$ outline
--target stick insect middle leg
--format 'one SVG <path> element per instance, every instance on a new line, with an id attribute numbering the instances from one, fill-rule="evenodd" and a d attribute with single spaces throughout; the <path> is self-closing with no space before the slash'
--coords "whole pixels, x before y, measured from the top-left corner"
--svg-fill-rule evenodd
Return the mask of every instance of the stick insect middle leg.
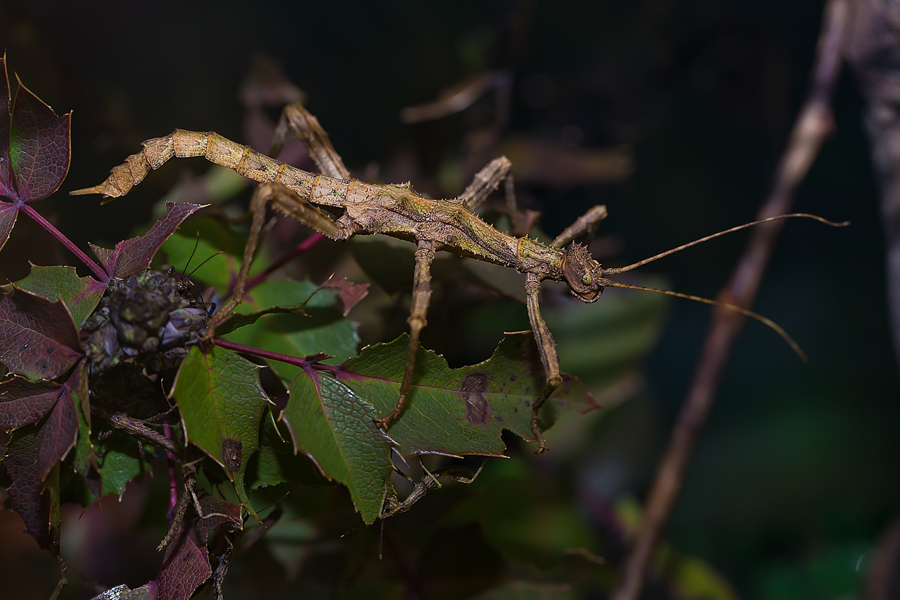
<path id="1" fill-rule="evenodd" d="M 418 350 L 420 334 L 427 323 L 426 316 L 431 294 L 431 282 L 430 267 L 435 255 L 437 248 L 435 243 L 429 240 L 420 240 L 415 255 L 416 260 L 410 316 L 408 320 L 410 327 L 409 343 L 403 379 L 401 385 L 398 401 L 393 411 L 383 417 L 375 419 L 375 423 L 381 428 L 386 429 L 392 421 L 398 417 L 403 410 L 412 382 L 416 355 Z"/>

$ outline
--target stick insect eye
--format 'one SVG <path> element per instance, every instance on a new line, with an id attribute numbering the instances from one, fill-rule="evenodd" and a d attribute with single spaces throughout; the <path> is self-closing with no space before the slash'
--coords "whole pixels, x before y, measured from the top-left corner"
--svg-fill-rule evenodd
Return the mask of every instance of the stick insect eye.
<path id="1" fill-rule="evenodd" d="M 590 285 L 593 281 L 591 276 L 589 273 L 585 273 L 582 278 L 582 283 L 585 285 Z"/>

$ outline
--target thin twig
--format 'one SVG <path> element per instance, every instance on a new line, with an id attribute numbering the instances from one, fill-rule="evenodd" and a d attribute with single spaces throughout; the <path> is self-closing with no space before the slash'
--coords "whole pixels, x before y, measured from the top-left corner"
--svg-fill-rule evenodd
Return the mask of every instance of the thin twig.
<path id="1" fill-rule="evenodd" d="M 707 417 L 734 341 L 743 323 L 742 316 L 731 311 L 715 310 L 694 378 L 665 454 L 657 470 L 646 508 L 644 522 L 625 564 L 620 581 L 612 600 L 635 600 L 640 593 L 654 550 L 680 489 L 687 466 L 700 431 Z M 761 219 L 788 212 L 796 191 L 825 139 L 834 128 L 830 104 L 831 93 L 840 68 L 842 44 L 848 16 L 847 0 L 829 0 L 819 39 L 818 52 L 809 94 L 794 127 L 790 141 L 777 170 L 770 193 L 757 216 Z M 774 221 L 755 230 L 729 284 L 719 297 L 726 302 L 742 307 L 750 306 L 754 298 L 767 262 L 783 223 Z"/>

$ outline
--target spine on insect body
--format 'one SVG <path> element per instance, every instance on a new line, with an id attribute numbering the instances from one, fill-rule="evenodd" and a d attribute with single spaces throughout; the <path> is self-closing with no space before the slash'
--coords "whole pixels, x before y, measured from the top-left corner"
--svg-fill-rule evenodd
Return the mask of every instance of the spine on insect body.
<path id="1" fill-rule="evenodd" d="M 204 157 L 211 162 L 231 169 L 239 174 L 255 181 L 280 183 L 295 191 L 304 199 L 309 199 L 315 175 L 283 163 L 223 137 L 213 132 L 195 132 L 176 129 L 172 134 L 143 142 L 144 150 L 127 158 L 125 163 L 112 169 L 110 176 L 98 186 L 71 192 L 72 196 L 98 193 L 107 198 L 117 198 L 126 194 L 143 180 L 151 170 L 156 170 L 172 158 Z"/>

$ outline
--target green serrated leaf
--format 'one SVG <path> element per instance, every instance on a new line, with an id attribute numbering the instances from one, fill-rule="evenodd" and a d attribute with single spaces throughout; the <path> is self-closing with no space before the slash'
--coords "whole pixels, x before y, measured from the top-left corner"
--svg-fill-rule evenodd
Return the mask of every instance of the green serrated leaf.
<path id="1" fill-rule="evenodd" d="M 91 440 L 90 406 L 88 394 L 88 388 L 87 369 L 85 361 L 81 361 L 69 380 L 66 384 L 68 395 L 74 405 L 78 423 L 76 443 L 72 453 L 72 459 L 75 470 L 79 473 L 94 496 L 102 495 L 102 477 Z"/>
<path id="2" fill-rule="evenodd" d="M 90 277 L 79 277 L 74 267 L 60 266 L 43 266 L 33 265 L 28 276 L 14 284 L 18 288 L 25 290 L 54 302 L 60 299 L 64 302 L 75 322 L 79 327 L 95 309 L 108 286 Z"/>
<path id="3" fill-rule="evenodd" d="M 319 374 L 309 367 L 293 381 L 290 387 L 290 398 L 282 417 L 290 429 L 296 450 L 307 454 L 315 461 L 325 476 L 334 479 L 348 487 L 353 502 L 366 524 L 370 524 L 379 517 L 388 486 L 392 469 L 390 456 L 393 445 L 389 437 L 374 425 L 373 421 L 378 415 L 371 405 L 357 396 L 352 390 L 330 376 Z"/>
<path id="4" fill-rule="evenodd" d="M 152 464 L 133 437 L 115 431 L 106 440 L 95 442 L 95 449 L 102 456 L 98 459 L 102 481 L 102 495 L 114 494 L 120 497 L 124 493 L 126 484 L 139 475 L 150 472 Z"/>
<path id="5" fill-rule="evenodd" d="M 280 431 L 270 412 L 267 416 L 264 416 L 260 430 L 260 442 L 259 451 L 250 459 L 245 479 L 245 485 L 252 489 L 260 488 L 287 482 L 299 482 L 305 485 L 328 483 L 307 456 L 295 454 L 289 433 L 282 424 Z"/>
<path id="6" fill-rule="evenodd" d="M 404 413 L 391 426 L 389 434 L 400 446 L 400 452 L 406 457 L 426 453 L 457 455 L 471 454 L 501 456 L 505 448 L 501 435 L 504 428 L 529 441 L 533 439 L 530 422 L 531 405 L 545 385 L 542 366 L 531 334 L 509 335 L 502 341 L 491 358 L 477 365 L 452 370 L 443 358 L 421 348 L 416 358 L 413 382 Z M 378 344 L 365 349 L 358 357 L 347 362 L 338 374 L 339 381 L 374 405 L 379 415 L 388 414 L 396 405 L 405 366 L 408 340 L 405 335 L 387 344 Z M 564 381 L 542 408 L 539 424 L 544 430 L 553 423 L 559 410 L 588 411 L 598 407 L 578 379 L 564 376 Z"/>
<path id="7" fill-rule="evenodd" d="M 244 484 L 244 478 L 249 458 L 258 450 L 260 421 L 269 401 L 259 382 L 259 367 L 233 352 L 219 348 L 204 353 L 197 347 L 193 347 L 179 369 L 173 389 L 175 397 L 181 411 L 183 425 L 188 439 L 201 448 L 214 460 L 225 468 L 225 472 L 233 481 L 239 498 L 252 511 Z"/>
<path id="8" fill-rule="evenodd" d="M 249 326 L 228 334 L 225 339 L 234 342 L 300 358 L 321 352 L 335 358 L 333 362 L 341 362 L 356 354 L 359 341 L 355 323 L 344 318 L 335 305 L 336 294 L 329 290 L 321 290 L 313 295 L 317 287 L 309 281 L 284 280 L 275 282 L 265 282 L 254 288 L 245 298 L 245 302 L 238 308 L 238 312 L 254 312 L 270 306 L 284 306 L 304 302 L 309 316 L 285 315 L 270 315 Z M 284 381 L 289 382 L 300 374 L 299 367 L 271 360 L 270 366 Z"/>

